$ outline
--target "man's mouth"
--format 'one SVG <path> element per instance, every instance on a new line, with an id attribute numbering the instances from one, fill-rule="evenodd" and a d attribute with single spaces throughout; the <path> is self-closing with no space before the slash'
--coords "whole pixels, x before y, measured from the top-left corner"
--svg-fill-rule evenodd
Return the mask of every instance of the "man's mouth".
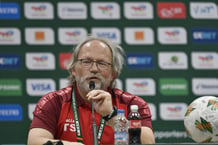
<path id="1" fill-rule="evenodd" d="M 89 77 L 89 80 L 99 80 L 99 78 L 97 77 Z"/>

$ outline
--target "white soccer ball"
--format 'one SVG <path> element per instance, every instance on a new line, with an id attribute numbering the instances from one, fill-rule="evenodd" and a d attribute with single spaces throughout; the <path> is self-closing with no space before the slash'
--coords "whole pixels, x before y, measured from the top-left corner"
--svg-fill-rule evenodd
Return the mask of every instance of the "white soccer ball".
<path id="1" fill-rule="evenodd" d="M 196 99 L 189 105 L 185 115 L 184 121 L 184 125 L 187 133 L 189 137 L 193 139 L 196 142 L 218 142 L 218 98 L 213 96 L 204 96 Z"/>

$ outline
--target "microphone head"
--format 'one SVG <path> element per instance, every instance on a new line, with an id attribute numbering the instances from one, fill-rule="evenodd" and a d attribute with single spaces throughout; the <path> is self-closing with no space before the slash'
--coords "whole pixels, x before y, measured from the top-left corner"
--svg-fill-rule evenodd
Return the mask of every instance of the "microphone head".
<path id="1" fill-rule="evenodd" d="M 96 89 L 95 88 L 95 82 L 94 81 L 90 81 L 89 84 L 89 86 L 90 90 Z"/>

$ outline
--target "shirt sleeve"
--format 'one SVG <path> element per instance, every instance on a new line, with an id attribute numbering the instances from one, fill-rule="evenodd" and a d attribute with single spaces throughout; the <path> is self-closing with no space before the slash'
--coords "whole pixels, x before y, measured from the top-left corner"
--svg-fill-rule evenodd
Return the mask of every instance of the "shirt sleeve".
<path id="1" fill-rule="evenodd" d="M 37 104 L 33 113 L 33 118 L 32 122 L 30 126 L 30 129 L 35 128 L 42 128 L 47 130 L 53 134 L 53 136 L 55 136 L 57 128 L 57 124 L 60 112 L 60 100 L 58 100 L 58 96 L 54 93 L 49 93 L 41 98 Z"/>
<path id="2" fill-rule="evenodd" d="M 146 101 L 143 99 L 137 96 L 135 96 L 127 92 L 125 92 L 121 90 L 117 89 L 113 89 L 112 94 L 114 95 L 112 96 L 118 97 L 120 103 L 127 105 L 127 110 L 129 115 L 130 111 L 130 106 L 133 105 L 138 105 L 139 110 L 138 108 L 139 114 L 140 112 L 142 126 L 145 126 L 150 128 L 153 129 L 152 127 L 151 118 L 151 113 L 148 105 Z"/>
<path id="3" fill-rule="evenodd" d="M 138 109 L 139 107 L 138 111 L 141 117 L 141 120 L 142 126 L 146 126 L 152 129 L 151 118 L 151 113 L 148 105 L 147 102 L 145 102 L 142 98 L 135 96 L 133 100 L 130 102 L 129 107 L 132 105 L 138 105 Z"/>

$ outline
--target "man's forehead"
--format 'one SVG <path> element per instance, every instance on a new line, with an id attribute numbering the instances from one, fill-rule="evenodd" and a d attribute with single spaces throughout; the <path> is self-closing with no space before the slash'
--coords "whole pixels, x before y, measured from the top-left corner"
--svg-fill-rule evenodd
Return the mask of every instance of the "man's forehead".
<path id="1" fill-rule="evenodd" d="M 91 40 L 87 42 L 82 46 L 89 47 L 96 45 L 100 45 L 102 47 L 108 47 L 107 43 L 106 45 L 105 42 L 103 42 L 99 40 Z"/>

